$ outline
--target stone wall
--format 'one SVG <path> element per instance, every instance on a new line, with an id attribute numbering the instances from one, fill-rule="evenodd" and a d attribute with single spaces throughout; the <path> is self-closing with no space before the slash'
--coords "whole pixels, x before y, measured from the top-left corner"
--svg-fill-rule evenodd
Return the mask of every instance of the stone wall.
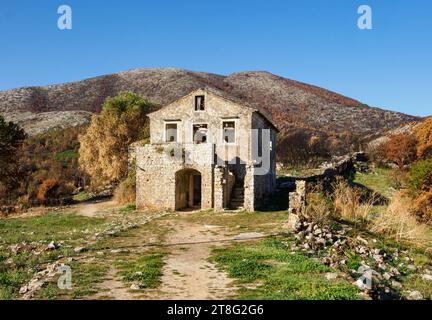
<path id="1" fill-rule="evenodd" d="M 325 190 L 330 190 L 332 184 L 336 179 L 338 177 L 346 177 L 355 172 L 355 165 L 356 159 L 352 156 L 344 156 L 331 163 L 327 163 L 322 166 L 322 172 L 311 176 L 294 178 L 295 180 L 295 190 L 289 193 L 289 225 L 293 228 L 299 219 L 299 216 L 303 214 L 307 204 L 307 194 L 317 186 L 321 186 Z"/>
<path id="2" fill-rule="evenodd" d="M 255 114 L 252 117 L 252 129 L 260 129 L 269 130 L 269 145 L 265 145 L 266 143 L 265 138 L 262 144 L 262 155 L 266 151 L 268 151 L 269 158 L 262 157 L 262 162 L 268 162 L 268 169 L 266 165 L 253 168 L 253 180 L 254 200 L 253 207 L 258 208 L 264 205 L 269 196 L 275 191 L 276 187 L 276 132 L 268 122 L 263 118 Z"/>
<path id="3" fill-rule="evenodd" d="M 176 174 L 182 170 L 197 170 L 201 175 L 201 189 L 202 191 L 201 204 L 202 209 L 208 209 L 213 207 L 213 171 L 214 167 L 209 160 L 213 155 L 213 149 L 211 145 L 203 144 L 197 145 L 172 145 L 171 149 L 164 145 L 147 145 L 136 148 L 137 182 L 136 203 L 137 207 L 141 208 L 145 207 L 150 208 L 176 210 L 176 203 L 178 202 L 176 198 Z M 183 155 L 179 158 L 173 155 L 172 150 L 182 150 Z M 188 164 L 186 160 L 192 156 L 197 159 L 194 164 Z"/>

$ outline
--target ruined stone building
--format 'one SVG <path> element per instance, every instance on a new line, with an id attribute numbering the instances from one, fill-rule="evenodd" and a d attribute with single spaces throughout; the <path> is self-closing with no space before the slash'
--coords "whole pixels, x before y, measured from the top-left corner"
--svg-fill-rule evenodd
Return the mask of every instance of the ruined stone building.
<path id="1" fill-rule="evenodd" d="M 257 210 L 274 190 L 276 185 L 276 168 L 275 163 L 277 130 L 267 117 L 254 108 L 247 106 L 225 93 L 206 88 L 194 91 L 187 95 L 150 114 L 150 144 L 136 146 L 137 186 L 136 205 L 140 208 L 147 207 L 161 209 L 181 210 L 187 208 L 221 210 L 227 208 L 234 209 Z"/>

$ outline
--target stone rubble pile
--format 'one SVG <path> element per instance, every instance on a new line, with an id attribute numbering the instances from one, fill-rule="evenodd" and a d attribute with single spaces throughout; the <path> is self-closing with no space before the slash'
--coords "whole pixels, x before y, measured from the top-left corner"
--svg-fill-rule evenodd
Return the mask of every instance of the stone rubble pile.
<path id="1" fill-rule="evenodd" d="M 23 295 L 22 298 L 26 300 L 34 297 L 35 293 L 41 289 L 44 285 L 55 277 L 59 272 L 58 270 L 61 264 L 57 262 L 53 262 L 55 263 L 48 264 L 45 269 L 36 273 L 28 283 L 20 288 L 19 293 Z"/>
<path id="2" fill-rule="evenodd" d="M 423 279 L 432 279 L 432 267 L 425 267 L 421 270 L 415 266 L 413 260 L 406 251 L 394 249 L 390 252 L 375 246 L 376 240 L 367 241 L 359 236 L 355 237 L 350 236 L 351 227 L 339 224 L 333 224 L 332 227 L 321 225 L 308 221 L 302 217 L 293 226 L 296 242 L 291 248 L 292 252 L 301 251 L 319 257 L 319 262 L 339 271 L 339 276 L 345 278 L 362 290 L 364 295 L 374 299 L 401 298 L 405 295 L 407 299 L 424 299 L 419 292 L 405 291 L 399 280 L 401 276 L 414 273 L 421 273 Z M 348 261 L 353 254 L 360 258 L 358 262 L 360 266 L 355 271 Z M 331 279 L 337 277 L 332 272 L 325 276 Z"/>

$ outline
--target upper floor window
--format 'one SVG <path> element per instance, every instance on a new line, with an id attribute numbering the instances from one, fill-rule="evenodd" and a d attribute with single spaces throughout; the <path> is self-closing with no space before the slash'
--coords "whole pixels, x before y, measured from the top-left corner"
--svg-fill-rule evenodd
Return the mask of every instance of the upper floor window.
<path id="1" fill-rule="evenodd" d="M 205 109 L 205 99 L 204 95 L 197 95 L 199 96 L 195 96 L 195 111 L 204 111 Z"/>
<path id="2" fill-rule="evenodd" d="M 177 123 L 166 123 L 165 126 L 165 142 L 177 142 Z"/>
<path id="3" fill-rule="evenodd" d="M 235 121 L 224 121 L 223 124 L 223 141 L 226 143 L 235 143 Z"/>
<path id="4" fill-rule="evenodd" d="M 196 143 L 206 143 L 207 141 L 207 124 L 194 124 L 193 127 L 193 142 Z"/>

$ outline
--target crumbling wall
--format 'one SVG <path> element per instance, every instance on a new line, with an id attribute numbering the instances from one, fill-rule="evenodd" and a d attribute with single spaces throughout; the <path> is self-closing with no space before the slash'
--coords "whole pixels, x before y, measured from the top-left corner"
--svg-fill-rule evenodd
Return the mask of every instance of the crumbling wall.
<path id="1" fill-rule="evenodd" d="M 324 190 L 330 190 L 333 183 L 337 177 L 346 177 L 355 172 L 355 164 L 356 160 L 351 156 L 345 156 L 332 163 L 326 164 L 321 168 L 323 169 L 321 173 L 316 175 L 298 178 L 295 178 L 295 190 L 289 193 L 289 223 L 290 227 L 294 227 L 299 220 L 299 216 L 303 214 L 307 204 L 307 193 L 319 186 Z"/>

